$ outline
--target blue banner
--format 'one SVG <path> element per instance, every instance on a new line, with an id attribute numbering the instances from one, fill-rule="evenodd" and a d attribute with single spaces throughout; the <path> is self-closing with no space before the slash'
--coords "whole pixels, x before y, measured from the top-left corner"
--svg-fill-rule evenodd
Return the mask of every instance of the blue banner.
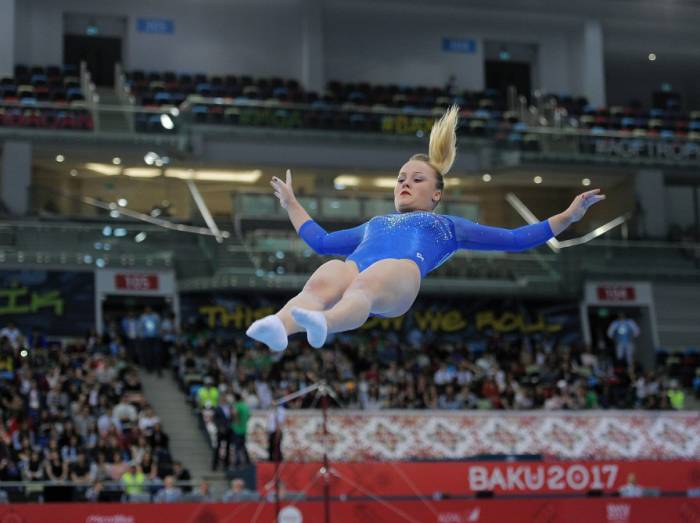
<path id="1" fill-rule="evenodd" d="M 465 38 L 452 38 L 444 37 L 442 41 L 442 50 L 446 52 L 462 53 L 467 54 L 472 54 L 476 53 L 477 43 L 475 39 Z"/>
<path id="2" fill-rule="evenodd" d="M 173 34 L 175 29 L 175 25 L 173 20 L 156 18 L 139 18 L 137 21 L 137 31 L 139 32 L 155 34 Z"/>

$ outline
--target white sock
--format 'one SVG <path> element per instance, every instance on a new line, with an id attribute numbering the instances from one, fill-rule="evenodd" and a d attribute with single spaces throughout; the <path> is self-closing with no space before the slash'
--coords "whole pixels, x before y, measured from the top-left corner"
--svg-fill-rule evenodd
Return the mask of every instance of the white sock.
<path id="1" fill-rule="evenodd" d="M 323 312 L 310 310 L 299 308 L 291 308 L 291 314 L 293 318 L 299 326 L 306 330 L 307 334 L 307 339 L 310 345 L 315 348 L 321 348 L 325 343 L 327 336 L 327 322 Z"/>
<path id="2" fill-rule="evenodd" d="M 288 340 L 286 330 L 281 320 L 275 315 L 269 315 L 252 323 L 246 332 L 248 336 L 268 346 L 270 350 L 277 352 L 285 350 L 288 344 Z"/>

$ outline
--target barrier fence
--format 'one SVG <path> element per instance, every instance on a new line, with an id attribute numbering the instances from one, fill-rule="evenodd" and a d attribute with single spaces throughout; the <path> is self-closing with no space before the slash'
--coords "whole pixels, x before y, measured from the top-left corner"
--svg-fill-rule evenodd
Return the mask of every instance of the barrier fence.
<path id="1" fill-rule="evenodd" d="M 491 493 L 497 497 L 503 495 L 546 495 L 563 494 L 570 495 L 596 493 L 609 495 L 618 493 L 633 480 L 640 493 L 649 495 L 672 494 L 683 494 L 700 488 L 700 461 L 668 461 L 632 461 L 612 460 L 608 461 L 475 461 L 443 462 L 383 462 L 333 463 L 330 490 L 332 496 L 362 496 L 368 493 L 379 496 L 463 497 Z M 314 480 L 323 465 L 319 463 L 283 463 L 279 468 L 280 479 L 289 491 L 305 492 L 309 496 L 323 496 L 323 482 Z M 258 490 L 262 492 L 273 481 L 275 470 L 274 463 L 258 463 L 257 468 Z"/>
<path id="2" fill-rule="evenodd" d="M 333 501 L 331 505 L 332 523 L 402 523 L 478 523 L 500 522 L 571 523 L 607 522 L 612 523 L 635 522 L 688 522 L 700 520 L 700 499 L 670 497 L 653 499 L 559 499 L 440 501 L 397 500 L 390 503 L 373 501 Z M 276 521 L 275 503 L 241 503 L 103 504 L 72 504 L 6 505 L 0 508 L 0 521 L 16 523 L 44 523 L 50 521 L 56 523 L 148 523 L 152 522 L 251 523 Z M 297 503 L 283 503 L 277 521 L 285 523 L 319 523 L 324 521 L 323 502 L 306 501 Z"/>

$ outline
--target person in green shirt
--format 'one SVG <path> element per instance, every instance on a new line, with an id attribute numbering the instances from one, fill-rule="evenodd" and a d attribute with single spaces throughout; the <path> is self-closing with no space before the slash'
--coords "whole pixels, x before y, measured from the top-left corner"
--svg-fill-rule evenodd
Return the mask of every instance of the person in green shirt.
<path id="1" fill-rule="evenodd" d="M 144 493 L 145 475 L 141 469 L 135 465 L 131 465 L 127 471 L 121 476 L 121 482 L 124 486 L 124 490 L 128 496 L 140 495 Z"/>
<path id="2" fill-rule="evenodd" d="M 214 383 L 211 377 L 207 376 L 204 381 L 204 384 L 197 392 L 198 405 L 200 409 L 205 409 L 209 408 L 214 409 L 218 406 L 219 400 L 219 392 L 218 388 Z"/>
<path id="3" fill-rule="evenodd" d="M 677 380 L 672 380 L 667 394 L 671 407 L 675 410 L 682 410 L 684 407 L 684 393 L 682 389 L 678 385 Z"/>
<path id="4" fill-rule="evenodd" d="M 233 436 L 233 440 L 235 451 L 235 467 L 239 467 L 242 464 L 250 464 L 250 460 L 246 446 L 246 438 L 248 425 L 250 417 L 250 410 L 240 393 L 234 393 L 233 419 L 231 425 Z"/>

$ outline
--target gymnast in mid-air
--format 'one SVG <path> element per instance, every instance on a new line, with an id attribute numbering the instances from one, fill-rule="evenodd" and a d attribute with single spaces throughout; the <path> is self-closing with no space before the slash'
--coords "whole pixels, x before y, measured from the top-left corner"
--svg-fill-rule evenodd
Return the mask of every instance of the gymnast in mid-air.
<path id="1" fill-rule="evenodd" d="M 323 347 L 328 334 L 352 330 L 359 327 L 372 315 L 387 317 L 401 316 L 409 310 L 418 295 L 422 278 L 446 261 L 457 249 L 521 251 L 543 244 L 583 217 L 589 207 L 605 198 L 597 188 L 578 195 L 566 210 L 540 222 L 513 229 L 500 228 L 480 225 L 461 217 L 438 214 L 434 212 L 444 193 L 444 177 L 449 171 L 456 156 L 456 129 L 458 121 L 458 107 L 452 106 L 432 127 L 429 144 L 429 154 L 415 154 L 401 167 L 394 189 L 394 202 L 397 213 L 375 217 L 357 227 L 328 233 L 314 221 L 295 198 L 291 172 L 287 170 L 285 182 L 274 176 L 271 182 L 275 195 L 288 213 L 291 222 L 299 235 L 316 253 L 324 255 L 346 256 L 346 260 L 329 260 L 314 272 L 301 291 L 276 313 L 257 320 L 247 329 L 247 335 L 266 345 L 273 351 L 283 351 L 287 346 L 289 334 L 305 331 L 310 345 L 316 348 Z"/>

